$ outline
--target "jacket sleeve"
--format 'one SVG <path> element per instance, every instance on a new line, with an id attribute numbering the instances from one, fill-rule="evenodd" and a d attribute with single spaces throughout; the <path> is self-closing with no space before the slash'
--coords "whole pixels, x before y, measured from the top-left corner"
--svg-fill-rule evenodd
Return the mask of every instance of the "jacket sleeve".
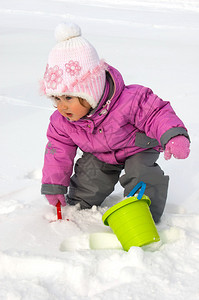
<path id="1" fill-rule="evenodd" d="M 76 154 L 77 147 L 68 135 L 64 132 L 56 127 L 56 128 L 51 119 L 47 132 L 48 143 L 47 143 L 44 160 L 44 164 L 42 172 L 42 183 L 41 194 L 65 194 L 67 190 L 67 186 L 69 186 L 70 178 L 72 174 L 73 168 L 74 158 Z"/>
<path id="2" fill-rule="evenodd" d="M 176 114 L 168 101 L 164 101 L 156 95 L 149 89 L 141 86 L 136 94 L 134 100 L 132 104 L 131 112 L 132 112 L 131 116 L 135 125 L 139 130 L 143 132 L 149 137 L 157 140 L 161 144 L 164 149 L 167 142 L 173 137 L 179 135 L 185 135 L 189 140 L 189 136 L 185 127 L 183 123 Z"/>

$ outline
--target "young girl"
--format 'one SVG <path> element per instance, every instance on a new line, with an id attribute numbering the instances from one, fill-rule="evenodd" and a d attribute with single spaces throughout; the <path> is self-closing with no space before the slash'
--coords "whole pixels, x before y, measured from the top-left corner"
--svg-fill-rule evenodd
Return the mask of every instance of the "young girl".
<path id="1" fill-rule="evenodd" d="M 104 200 L 114 189 L 115 184 L 119 181 L 124 188 L 124 197 L 128 194 L 139 181 L 144 181 L 147 187 L 144 193 L 150 198 L 152 203 L 150 209 L 155 222 L 159 221 L 164 209 L 167 195 L 169 177 L 165 175 L 156 162 L 160 152 L 164 151 L 164 159 L 170 159 L 172 155 L 178 159 L 185 159 L 189 154 L 189 136 L 183 123 L 176 115 L 169 103 L 162 100 L 148 88 L 138 85 L 125 85 L 122 77 L 118 70 L 100 60 L 95 49 L 87 40 L 82 37 L 80 28 L 74 24 L 61 24 L 56 28 L 55 33 L 58 43 L 50 52 L 46 69 L 43 80 L 43 90 L 45 94 L 53 99 L 57 109 L 51 116 L 47 136 L 49 141 L 46 148 L 41 191 L 46 197 L 51 205 L 56 206 L 59 200 L 62 206 L 66 205 L 64 194 L 68 192 L 66 199 L 67 203 L 73 205 L 79 203 L 81 209 L 90 208 L 94 205 L 100 205 Z M 74 160 L 78 146 L 84 152 L 81 158 L 77 160 L 72 178 Z M 124 175 L 119 175 L 124 168 Z"/>

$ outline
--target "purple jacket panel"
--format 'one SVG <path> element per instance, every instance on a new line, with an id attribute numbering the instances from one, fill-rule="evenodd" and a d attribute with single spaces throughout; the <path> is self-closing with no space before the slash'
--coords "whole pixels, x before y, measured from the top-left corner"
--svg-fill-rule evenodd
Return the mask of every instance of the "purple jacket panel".
<path id="1" fill-rule="evenodd" d="M 42 172 L 43 173 L 42 182 L 44 184 L 51 184 L 67 186 L 69 185 L 70 179 L 73 169 L 73 164 L 74 158 L 76 154 L 77 146 L 73 142 L 70 137 L 66 135 L 64 131 L 57 127 L 59 126 L 54 127 L 52 120 L 49 125 L 47 133 L 47 137 L 49 141 L 46 147 L 45 155 L 44 160 L 44 166 Z M 51 115 L 51 120 L 53 119 L 54 113 L 52 117 Z"/>

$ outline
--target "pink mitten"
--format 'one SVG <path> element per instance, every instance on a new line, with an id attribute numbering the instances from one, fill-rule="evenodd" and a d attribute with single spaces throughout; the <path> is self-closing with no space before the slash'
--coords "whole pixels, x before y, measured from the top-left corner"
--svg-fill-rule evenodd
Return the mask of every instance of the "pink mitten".
<path id="1" fill-rule="evenodd" d="M 63 194 L 57 194 L 55 195 L 45 195 L 45 196 L 51 205 L 56 206 L 58 202 L 60 202 L 62 206 L 66 206 L 65 198 Z"/>
<path id="2" fill-rule="evenodd" d="M 180 135 L 170 139 L 166 145 L 164 153 L 164 157 L 167 161 L 168 160 L 170 159 L 172 155 L 176 158 L 179 159 L 184 159 L 188 157 L 190 152 L 189 146 L 190 148 L 190 143 L 188 139 L 184 136 Z"/>

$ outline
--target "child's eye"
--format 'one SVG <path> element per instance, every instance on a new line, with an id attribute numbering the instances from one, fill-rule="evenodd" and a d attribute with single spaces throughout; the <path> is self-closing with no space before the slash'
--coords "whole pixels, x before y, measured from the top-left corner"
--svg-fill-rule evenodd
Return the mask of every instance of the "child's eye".
<path id="1" fill-rule="evenodd" d="M 51 99 L 55 102 L 60 100 L 59 97 L 55 96 L 51 96 Z"/>
<path id="2" fill-rule="evenodd" d="M 65 100 L 71 100 L 72 98 L 73 97 L 67 96 L 65 96 Z"/>
<path id="3" fill-rule="evenodd" d="M 58 97 L 54 97 L 54 100 L 59 101 L 61 99 Z"/>

